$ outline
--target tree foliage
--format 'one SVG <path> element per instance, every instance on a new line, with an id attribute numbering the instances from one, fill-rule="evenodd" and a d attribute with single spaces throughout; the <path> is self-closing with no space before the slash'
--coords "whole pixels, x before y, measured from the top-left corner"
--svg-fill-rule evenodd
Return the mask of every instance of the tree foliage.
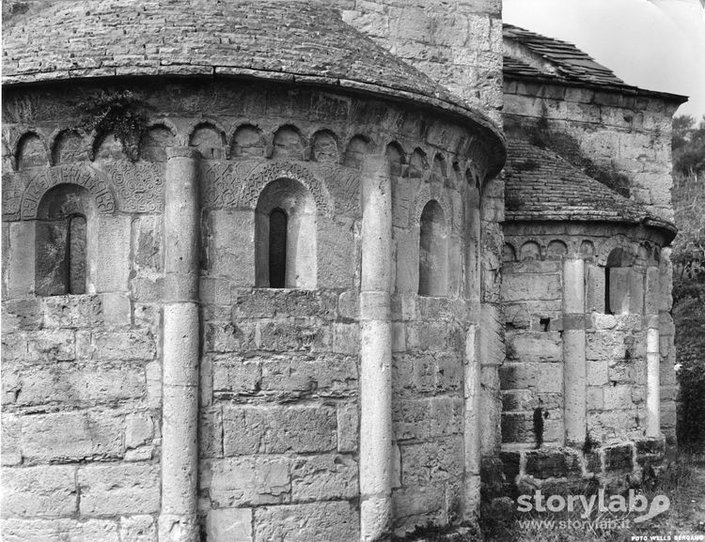
<path id="1" fill-rule="evenodd" d="M 674 267 L 674 301 L 673 314 L 676 327 L 676 342 L 677 362 L 679 367 L 680 401 L 678 424 L 678 439 L 682 446 L 700 448 L 705 446 L 705 192 L 705 118 L 696 126 L 695 120 L 689 116 L 674 117 L 673 130 L 673 151 L 674 173 L 673 201 L 676 221 L 679 231 L 673 245 L 672 260 Z"/>

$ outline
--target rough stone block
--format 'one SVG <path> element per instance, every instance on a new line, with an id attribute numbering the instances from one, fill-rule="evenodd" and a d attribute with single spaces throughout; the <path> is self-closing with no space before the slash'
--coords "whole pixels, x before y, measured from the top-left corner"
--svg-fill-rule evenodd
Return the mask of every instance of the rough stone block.
<path id="1" fill-rule="evenodd" d="M 446 481 L 462 476 L 463 466 L 463 443 L 460 438 L 448 439 L 450 440 L 429 442 L 418 444 L 408 444 L 400 446 L 402 467 L 401 476 L 401 482 L 404 487 L 424 485 Z"/>
<path id="2" fill-rule="evenodd" d="M 337 407 L 338 447 L 338 451 L 343 452 L 353 452 L 357 451 L 359 438 L 359 417 L 357 403 L 350 402 L 339 403 Z"/>
<path id="3" fill-rule="evenodd" d="M 286 540 L 292 542 L 356 542 L 359 538 L 359 514 L 351 503 L 343 501 L 257 508 L 255 512 L 255 540 Z"/>
<path id="4" fill-rule="evenodd" d="M 209 236 L 206 243 L 208 267 L 211 275 L 226 278 L 236 284 L 252 288 L 255 282 L 255 273 L 254 250 L 255 215 L 254 210 L 214 210 L 209 213 L 209 226 L 208 230 Z"/>
<path id="5" fill-rule="evenodd" d="M 97 332 L 93 334 L 94 352 L 94 358 L 102 360 L 141 360 L 148 361 L 154 359 L 156 352 L 156 348 L 154 337 L 148 332 L 127 331 L 125 332 Z"/>
<path id="6" fill-rule="evenodd" d="M 526 474 L 542 479 L 557 477 L 563 478 L 573 476 L 579 476 L 581 472 L 579 458 L 575 455 L 566 450 L 561 449 L 553 450 L 545 449 L 543 450 L 534 450 L 526 452 L 526 465 L 525 470 Z"/>
<path id="7" fill-rule="evenodd" d="M 632 396 L 632 386 L 628 385 L 616 385 L 612 386 L 606 386 L 603 391 L 604 393 L 604 407 L 608 410 L 614 410 L 627 409 L 633 407 Z"/>
<path id="8" fill-rule="evenodd" d="M 65 405 L 88 405 L 103 404 L 120 400 L 141 398 L 145 392 L 144 372 L 142 368 L 132 366 L 114 367 L 78 366 L 65 364 L 59 365 L 38 365 L 26 370 L 22 366 L 6 364 L 3 373 L 3 389 L 12 382 L 12 402 L 17 405 L 35 405 L 60 402 Z"/>
<path id="9" fill-rule="evenodd" d="M 304 360 L 290 357 L 263 362 L 261 366 L 262 375 L 261 384 L 261 390 L 266 391 L 277 392 L 278 396 L 299 396 L 313 393 L 319 396 L 329 396 L 350 395 L 356 393 L 358 388 L 357 364 L 355 359 L 349 357 L 331 356 L 321 356 L 314 360 Z"/>
<path id="10" fill-rule="evenodd" d="M 536 382 L 537 389 L 545 393 L 563 393 L 563 382 L 564 378 L 563 373 L 563 365 L 558 363 L 540 363 L 538 366 L 538 370 Z"/>
<path id="11" fill-rule="evenodd" d="M 35 248 L 35 221 L 23 221 L 18 223 L 3 224 L 3 231 L 9 229 L 8 240 L 3 247 L 3 253 L 11 256 L 7 261 L 8 265 L 3 267 L 8 299 L 24 296 L 33 292 L 35 287 L 35 263 L 36 259 Z"/>
<path id="12" fill-rule="evenodd" d="M 28 347 L 26 359 L 32 361 L 50 362 L 74 360 L 76 356 L 75 341 L 75 332 L 69 329 L 63 330 L 44 330 L 32 332 L 27 338 L 27 347 Z"/>
<path id="13" fill-rule="evenodd" d="M 48 328 L 80 328 L 93 327 L 101 324 L 103 320 L 103 309 L 100 297 L 95 295 L 73 295 L 69 296 L 54 296 L 43 298 L 44 325 Z"/>
<path id="14" fill-rule="evenodd" d="M 292 498 L 294 502 L 299 501 L 319 501 L 335 499 L 347 499 L 354 498 L 358 493 L 358 464 L 352 456 L 346 455 L 319 455 L 317 456 L 310 456 L 293 461 L 291 467 Z"/>
<path id="15" fill-rule="evenodd" d="M 508 363 L 499 368 L 499 374 L 502 390 L 514 389 L 535 388 L 536 386 L 539 363 Z"/>
<path id="16" fill-rule="evenodd" d="M 154 542 L 157 536 L 156 529 L 156 525 L 153 517 L 148 515 L 135 515 L 133 516 L 125 516 L 120 519 L 120 540 L 124 542 Z"/>
<path id="17" fill-rule="evenodd" d="M 561 287 L 559 274 L 547 274 L 523 273 L 521 274 L 510 274 L 504 277 L 502 284 L 502 300 L 505 302 L 513 302 L 525 300 L 552 300 L 560 297 Z"/>
<path id="18" fill-rule="evenodd" d="M 124 514 L 147 514 L 159 511 L 160 496 L 159 465 L 155 464 L 135 464 L 106 465 L 82 467 L 78 469 L 78 484 L 81 492 L 80 511 L 82 516 L 94 516 Z"/>
<path id="19" fill-rule="evenodd" d="M 402 400 L 393 402 L 393 422 L 394 440 L 424 439 L 460 433 L 463 421 L 463 403 L 460 397 L 446 397 L 442 397 Z"/>
<path id="20" fill-rule="evenodd" d="M 506 335 L 507 347 L 506 345 L 507 359 L 525 362 L 550 361 L 561 361 L 563 356 L 563 350 L 560 332 L 511 332 Z"/>
<path id="21" fill-rule="evenodd" d="M 250 407 L 226 406 L 223 413 L 224 443 L 224 452 L 226 456 L 257 453 L 312 452 L 320 452 L 331 451 L 337 449 L 336 426 L 336 408 L 317 406 L 302 406 Z"/>
<path id="22" fill-rule="evenodd" d="M 207 540 L 235 542 L 252 542 L 253 539 L 252 518 L 253 513 L 251 508 L 220 508 L 222 509 L 209 510 L 206 520 L 206 532 Z"/>
<path id="23" fill-rule="evenodd" d="M 2 522 L 2 541 L 7 542 L 44 542 L 85 541 L 120 542 L 117 522 L 110 520 L 96 520 L 80 521 L 76 519 L 7 519 Z"/>
<path id="24" fill-rule="evenodd" d="M 70 516 L 76 512 L 78 501 L 78 494 L 75 480 L 76 468 L 72 466 L 43 466 L 39 467 L 15 468 L 3 468 L 2 517 Z"/>
<path id="25" fill-rule="evenodd" d="M 131 322 L 131 302 L 128 295 L 120 293 L 107 293 L 102 295 L 102 299 L 103 317 L 106 324 L 110 326 L 129 326 Z"/>
<path id="26" fill-rule="evenodd" d="M 85 459 L 112 458 L 119 457 L 122 453 L 123 425 L 120 419 L 104 413 L 73 411 L 67 412 L 26 416 L 22 417 L 23 454 L 28 460 L 45 462 L 62 460 L 79 461 Z"/>
<path id="27" fill-rule="evenodd" d="M 154 422 L 151 415 L 144 413 L 136 413 L 126 416 L 125 443 L 125 448 L 135 448 L 151 441 L 154 435 Z"/>
<path id="28" fill-rule="evenodd" d="M 41 302 L 41 298 L 24 298 L 20 299 L 3 301 L 2 306 L 2 328 L 3 334 L 12 331 L 21 330 L 36 329 L 42 324 L 43 314 Z"/>
<path id="29" fill-rule="evenodd" d="M 208 460 L 201 463 L 201 487 L 208 490 L 211 502 L 215 506 L 224 508 L 289 502 L 291 493 L 291 482 L 289 461 L 280 458 L 270 458 L 259 456 L 248 456 L 244 457 Z"/>
<path id="30" fill-rule="evenodd" d="M 603 448 L 605 469 L 607 473 L 624 472 L 630 472 L 633 467 L 633 446 L 624 444 L 626 445 L 611 446 Z"/>
<path id="31" fill-rule="evenodd" d="M 96 253 L 94 281 L 96 292 L 109 292 L 128 291 L 128 281 L 130 270 L 131 228 L 132 217 L 116 214 L 114 215 L 98 215 L 95 220 L 96 238 L 101 240 L 101 244 Z"/>
<path id="32" fill-rule="evenodd" d="M 428 486 L 416 486 L 406 487 L 393 491 L 392 497 L 393 505 L 393 514 L 395 518 L 402 518 L 421 515 L 439 511 L 444 503 L 445 491 L 443 485 L 432 485 Z"/>
<path id="33" fill-rule="evenodd" d="M 255 328 L 253 325 L 244 323 L 235 324 L 231 322 L 226 323 L 220 322 L 206 324 L 204 340 L 206 350 L 210 352 L 236 352 L 254 348 Z"/>
<path id="34" fill-rule="evenodd" d="M 24 361 L 28 360 L 28 341 L 26 335 L 23 333 L 10 333 L 2 332 L 2 344 L 1 353 L 3 362 L 14 361 Z"/>
<path id="35" fill-rule="evenodd" d="M 258 325 L 259 332 L 258 349 L 277 352 L 303 350 L 308 351 L 326 346 L 330 341 L 328 328 L 319 324 L 310 323 L 306 320 L 297 320 L 293 322 L 289 321 L 281 322 L 277 321 L 263 322 Z"/>
<path id="36" fill-rule="evenodd" d="M 254 394 L 261 389 L 261 363 L 256 359 L 245 359 L 238 356 L 231 355 L 213 356 L 213 391 L 217 394 L 222 392 L 235 393 L 241 395 L 250 395 Z"/>

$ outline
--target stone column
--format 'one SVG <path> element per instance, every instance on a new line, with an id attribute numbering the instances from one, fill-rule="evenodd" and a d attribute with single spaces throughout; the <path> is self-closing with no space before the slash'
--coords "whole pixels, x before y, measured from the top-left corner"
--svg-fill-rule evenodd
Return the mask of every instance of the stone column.
<path id="1" fill-rule="evenodd" d="M 659 437 L 661 432 L 660 429 L 660 347 L 659 318 L 658 314 L 655 315 L 647 315 L 648 322 L 647 335 L 647 346 L 646 350 L 647 362 L 647 390 L 646 394 L 647 412 L 647 420 L 646 437 Z"/>
<path id="2" fill-rule="evenodd" d="M 564 373 L 564 413 L 565 435 L 566 444 L 576 446 L 582 446 L 586 437 L 586 363 L 585 340 L 585 301 L 584 260 L 577 258 L 565 258 L 563 265 L 563 351 Z"/>
<path id="3" fill-rule="evenodd" d="M 187 147 L 167 148 L 164 222 L 165 256 L 162 430 L 162 454 L 161 463 L 162 503 L 159 521 L 159 542 L 196 542 L 200 539 L 197 515 L 198 431 L 199 340 L 198 278 L 199 272 L 198 249 L 199 202 L 198 197 L 197 150 Z"/>
<path id="4" fill-rule="evenodd" d="M 465 239 L 465 282 L 464 289 L 467 312 L 471 323 L 468 328 L 466 334 L 464 360 L 464 469 L 464 520 L 469 521 L 473 520 L 479 510 L 480 499 L 482 446 L 481 439 L 481 365 L 479 355 L 479 339 L 481 330 L 478 324 L 480 316 L 481 280 L 479 267 L 481 239 L 480 204 L 479 191 L 474 187 L 468 186 L 469 195 L 466 202 Z"/>
<path id="5" fill-rule="evenodd" d="M 390 300 L 392 241 L 391 184 L 386 157 L 382 155 L 366 156 L 361 184 L 363 202 L 362 235 L 362 259 L 360 303 L 360 445 L 361 542 L 376 542 L 390 536 L 392 515 L 391 504 L 392 428 L 391 405 L 392 394 L 391 379 L 392 335 Z"/>

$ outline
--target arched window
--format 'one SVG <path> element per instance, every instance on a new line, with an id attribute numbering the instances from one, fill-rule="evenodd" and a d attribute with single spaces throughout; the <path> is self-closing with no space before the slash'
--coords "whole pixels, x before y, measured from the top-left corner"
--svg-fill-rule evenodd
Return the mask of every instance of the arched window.
<path id="1" fill-rule="evenodd" d="M 266 288 L 297 288 L 312 289 L 316 287 L 317 265 L 316 215 L 315 201 L 307 188 L 299 182 L 291 179 L 279 179 L 268 184 L 260 194 L 256 209 L 255 235 L 256 239 L 255 246 L 256 286 Z"/>
<path id="2" fill-rule="evenodd" d="M 605 267 L 605 314 L 625 314 L 630 312 L 631 267 L 635 258 L 622 248 L 617 248 L 612 250 L 607 259 Z"/>
<path id="3" fill-rule="evenodd" d="M 89 236 L 89 224 L 95 213 L 95 203 L 89 192 L 81 186 L 64 184 L 53 188 L 44 195 L 38 207 L 35 242 L 35 292 L 39 295 L 47 296 L 73 294 L 83 294 L 88 291 L 89 277 L 88 255 L 90 247 Z"/>
<path id="4" fill-rule="evenodd" d="M 447 296 L 447 284 L 448 234 L 446 222 L 443 210 L 439 203 L 435 200 L 431 200 L 424 208 L 421 215 L 420 226 L 419 261 L 419 295 L 426 296 Z"/>

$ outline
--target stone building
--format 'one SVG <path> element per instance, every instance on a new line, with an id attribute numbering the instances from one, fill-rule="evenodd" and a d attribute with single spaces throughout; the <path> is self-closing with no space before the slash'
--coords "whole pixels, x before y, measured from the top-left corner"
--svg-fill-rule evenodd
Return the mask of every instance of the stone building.
<path id="1" fill-rule="evenodd" d="M 670 209 L 670 118 L 681 98 L 633 88 L 570 46 L 510 27 L 502 27 L 499 0 L 468 0 L 455 4 L 342 0 L 332 3 L 264 1 L 99 0 L 41 3 L 6 18 L 3 39 L 3 201 L 2 532 L 5 540 L 196 541 L 375 541 L 405 535 L 429 523 L 456 532 L 475 520 L 480 502 L 522 485 L 584 479 L 619 484 L 661 459 L 664 435 L 673 436 L 673 390 L 668 245 L 675 232 Z"/>

